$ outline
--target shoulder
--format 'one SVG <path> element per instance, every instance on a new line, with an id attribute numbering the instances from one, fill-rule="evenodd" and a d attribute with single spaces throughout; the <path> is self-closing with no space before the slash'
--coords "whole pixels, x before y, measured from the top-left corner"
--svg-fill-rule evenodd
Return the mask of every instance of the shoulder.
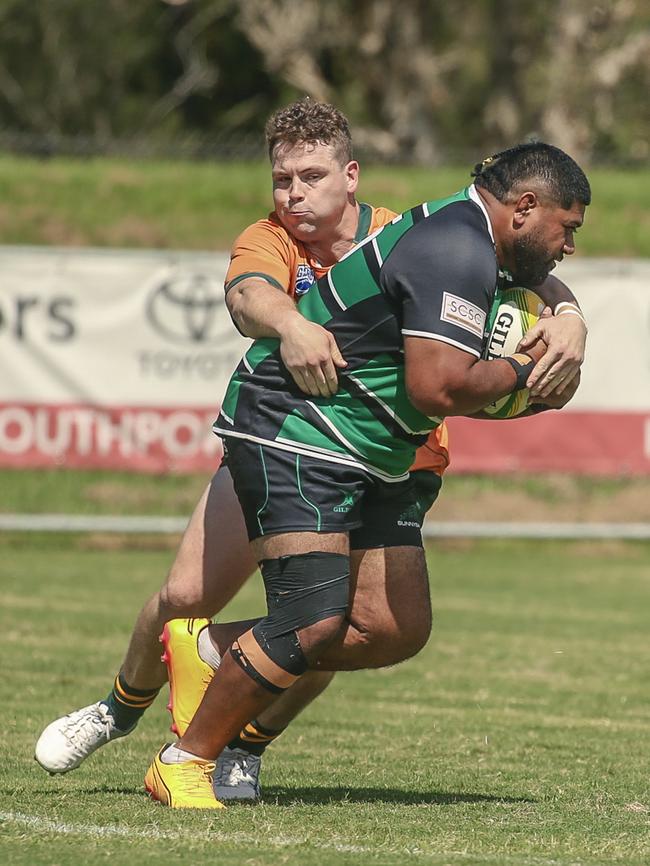
<path id="1" fill-rule="evenodd" d="M 381 227 L 391 222 L 397 215 L 397 213 L 387 208 L 370 206 L 371 208 L 371 220 L 370 233 Z"/>
<path id="2" fill-rule="evenodd" d="M 396 244 L 386 264 L 392 269 L 404 267 L 408 263 L 422 262 L 426 266 L 435 264 L 438 269 L 443 264 L 478 275 L 495 273 L 496 259 L 494 247 L 485 217 L 480 208 L 470 200 L 459 200 L 450 203 L 432 212 L 428 211 L 431 204 L 426 203 L 412 210 L 416 223 L 405 232 Z"/>
<path id="3" fill-rule="evenodd" d="M 280 223 L 276 215 L 272 212 L 268 217 L 257 221 L 248 226 L 238 235 L 233 244 L 233 254 L 239 249 L 254 247 L 259 245 L 266 246 L 270 244 L 275 246 L 280 245 L 286 247 L 295 245 L 295 240 Z"/>
<path id="4" fill-rule="evenodd" d="M 431 203 L 426 203 L 421 206 L 427 215 L 413 227 L 413 237 L 415 241 L 421 240 L 441 246 L 452 241 L 464 247 L 468 243 L 476 243 L 482 249 L 493 251 L 493 245 L 486 218 L 479 206 L 470 200 L 459 200 L 450 203 L 438 209 L 428 212 Z"/>

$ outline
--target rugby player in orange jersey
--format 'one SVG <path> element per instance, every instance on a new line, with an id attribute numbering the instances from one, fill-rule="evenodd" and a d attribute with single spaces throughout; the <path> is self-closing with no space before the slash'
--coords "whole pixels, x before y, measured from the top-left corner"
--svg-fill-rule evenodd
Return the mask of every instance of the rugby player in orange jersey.
<path id="1" fill-rule="evenodd" d="M 246 230 L 235 243 L 227 279 L 229 308 L 240 329 L 249 336 L 280 336 L 283 360 L 299 387 L 307 393 L 326 395 L 336 390 L 336 366 L 344 363 L 328 332 L 300 317 L 292 300 L 366 235 L 393 217 L 393 212 L 357 204 L 358 163 L 351 159 L 347 121 L 334 108 L 303 100 L 274 115 L 268 128 L 274 191 L 275 213 Z M 232 597 L 254 569 L 241 514 L 227 468 L 222 468 L 212 479 L 195 510 L 166 583 L 141 610 L 126 658 L 108 698 L 52 723 L 37 743 L 37 760 L 52 773 L 74 769 L 101 744 L 130 732 L 145 708 L 151 704 L 165 678 L 157 637 L 165 621 L 183 616 L 210 617 Z M 419 587 L 419 595 L 394 593 L 392 588 L 358 587 L 354 611 L 361 636 L 368 632 L 384 635 L 383 652 L 391 653 L 391 637 L 403 645 L 406 608 L 412 653 L 418 649 L 429 626 L 428 586 Z M 312 671 L 256 719 L 256 729 L 243 736 L 242 746 L 268 743 L 329 681 L 332 675 Z M 246 781 L 259 773 L 259 763 L 240 756 L 236 743 L 225 765 L 215 775 L 225 777 L 236 796 L 256 794 L 257 781 Z M 439 474 L 447 463 L 444 429 L 423 448 L 417 466 L 432 469 L 428 504 L 434 500 L 440 484 Z M 558 356 L 557 364 L 567 367 L 582 350 L 584 336 L 573 317 L 567 317 L 558 331 L 567 347 Z M 572 300 L 559 284 L 558 300 Z M 422 612 L 420 625 L 412 619 L 413 608 Z M 404 610 L 394 607 L 401 597 Z M 194 633 L 201 633 L 197 621 Z"/>

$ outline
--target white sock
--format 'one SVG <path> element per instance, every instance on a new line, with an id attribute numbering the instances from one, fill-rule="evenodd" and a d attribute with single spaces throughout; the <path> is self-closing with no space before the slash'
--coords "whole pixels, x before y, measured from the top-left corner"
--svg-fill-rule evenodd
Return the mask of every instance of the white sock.
<path id="1" fill-rule="evenodd" d="M 196 760 L 199 756 L 182 749 L 176 744 L 170 744 L 165 751 L 161 753 L 160 758 L 163 764 L 183 763 L 189 761 Z"/>
<path id="2" fill-rule="evenodd" d="M 197 643 L 198 654 L 202 660 L 216 671 L 219 667 L 221 662 L 221 656 L 218 650 L 213 643 L 209 633 L 209 627 L 205 627 L 199 632 Z"/>

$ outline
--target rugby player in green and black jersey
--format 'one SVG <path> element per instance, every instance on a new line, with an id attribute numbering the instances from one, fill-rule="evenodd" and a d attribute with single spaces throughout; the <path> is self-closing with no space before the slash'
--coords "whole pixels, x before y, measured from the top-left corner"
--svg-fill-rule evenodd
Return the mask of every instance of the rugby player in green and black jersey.
<path id="1" fill-rule="evenodd" d="M 215 429 L 225 441 L 228 460 L 255 557 L 259 561 L 267 593 L 268 615 L 235 636 L 189 727 L 175 748 L 178 762 L 191 765 L 198 779 L 239 729 L 310 668 L 355 669 L 355 642 L 345 641 L 351 624 L 345 619 L 357 577 L 349 565 L 355 532 L 376 532 L 387 549 L 406 557 L 421 549 L 420 529 L 404 518 L 415 494 L 408 472 L 416 448 L 446 415 L 470 415 L 525 384 L 545 348 L 541 342 L 506 359 L 482 360 L 486 317 L 500 290 L 502 274 L 508 271 L 516 285 L 538 287 L 561 258 L 575 251 L 574 237 L 591 197 L 588 181 L 579 166 L 561 150 L 541 142 L 512 147 L 475 167 L 475 184 L 448 198 L 419 205 L 394 220 L 344 257 L 299 303 L 300 313 L 331 332 L 347 364 L 339 374 L 339 390 L 330 397 L 305 396 L 282 365 L 277 340 L 258 340 L 246 354 L 231 381 Z M 158 756 L 148 771 L 146 784 L 151 793 L 175 785 L 176 772 Z M 414 556 L 411 566 L 425 568 L 423 556 Z"/>

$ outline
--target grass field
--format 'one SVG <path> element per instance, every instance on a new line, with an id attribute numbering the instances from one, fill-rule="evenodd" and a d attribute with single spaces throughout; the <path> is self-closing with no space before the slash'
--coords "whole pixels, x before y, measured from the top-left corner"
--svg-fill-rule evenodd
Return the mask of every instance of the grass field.
<path id="1" fill-rule="evenodd" d="M 39 160 L 0 155 L 0 223 L 4 244 L 29 244 L 197 249 L 228 249 L 238 233 L 247 225 L 265 215 L 271 208 L 270 175 L 267 163 L 194 163 L 108 159 L 65 159 Z M 650 215 L 646 204 L 650 193 L 650 171 L 595 168 L 589 172 L 594 198 L 577 241 L 581 255 L 650 257 Z M 431 170 L 420 167 L 368 166 L 361 171 L 360 199 L 401 211 L 425 199 L 446 195 L 469 182 L 469 165 Z"/>
<path id="2" fill-rule="evenodd" d="M 492 520 L 530 521 L 647 522 L 650 497 L 650 477 L 597 478 L 559 474 L 501 476 L 455 475 L 453 468 L 446 475 L 442 494 L 429 518 L 435 520 L 485 520 L 488 514 Z M 14 470 L 0 468 L 0 513 L 45 513 L 50 512 L 89 515 L 99 514 L 189 516 L 207 481 L 206 474 L 152 475 L 102 470 L 57 469 Z"/>
<path id="3" fill-rule="evenodd" d="M 42 727 L 57 715 L 105 695 L 120 661 L 137 607 L 157 585 L 170 562 L 172 552 L 133 539 L 119 550 L 100 550 L 73 536 L 30 537 L 14 535 L 1 538 L 3 676 L 0 682 L 1 719 L 0 862 L 6 866 L 107 863 L 130 866 L 211 862 L 233 866 L 423 864 L 434 866 L 570 866 L 650 863 L 650 696 L 647 610 L 650 597 L 650 545 L 496 542 L 441 544 L 429 549 L 435 616 L 433 639 L 416 659 L 389 670 L 339 675 L 330 690 L 267 752 L 263 777 L 266 800 L 258 807 L 235 806 L 218 815 L 175 813 L 148 801 L 142 790 L 143 773 L 156 748 L 168 737 L 164 701 L 160 698 L 131 737 L 104 749 L 68 777 L 49 778 L 32 760 L 33 744 Z M 250 615 L 262 610 L 260 587 L 254 579 L 225 615 Z"/>

